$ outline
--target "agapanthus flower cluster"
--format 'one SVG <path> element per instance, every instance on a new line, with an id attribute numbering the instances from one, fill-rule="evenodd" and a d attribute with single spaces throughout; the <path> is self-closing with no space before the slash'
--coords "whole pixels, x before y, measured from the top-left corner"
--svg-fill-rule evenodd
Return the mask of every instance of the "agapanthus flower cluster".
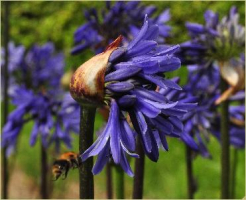
<path id="1" fill-rule="evenodd" d="M 78 109 L 78 105 L 70 96 L 60 89 L 60 81 L 64 68 L 64 58 L 62 54 L 56 54 L 53 43 L 48 43 L 42 46 L 38 46 L 36 45 L 27 52 L 16 65 L 10 75 L 13 79 L 14 90 L 9 94 L 13 104 L 17 107 L 15 110 L 9 114 L 7 121 L 3 128 L 2 141 L 2 147 L 7 147 L 7 154 L 9 155 L 14 150 L 20 133 L 24 125 L 29 121 L 33 121 L 33 127 L 30 136 L 30 145 L 33 146 L 36 142 L 38 137 L 40 137 L 43 146 L 47 148 L 51 144 L 55 142 L 56 150 L 59 151 L 61 140 L 69 148 L 71 148 L 71 137 L 69 133 L 72 131 L 78 132 L 72 124 L 79 124 Z M 64 96 L 68 96 L 65 99 Z"/>
<path id="2" fill-rule="evenodd" d="M 243 92 L 239 92 L 244 86 L 244 76 L 245 70 L 244 57 L 242 53 L 244 45 L 244 27 L 238 24 L 238 20 L 239 16 L 235 7 L 232 7 L 228 16 L 224 17 L 219 24 L 219 16 L 210 10 L 206 11 L 204 15 L 206 23 L 203 25 L 192 23 L 187 23 L 186 26 L 191 36 L 191 40 L 182 44 L 181 45 L 181 49 L 177 54 L 183 62 L 181 63 L 188 65 L 188 82 L 184 88 L 185 93 L 196 96 L 198 99 L 198 104 L 197 109 L 193 110 L 183 117 L 184 123 L 184 135 L 188 134 L 195 139 L 198 145 L 200 154 L 205 157 L 212 157 L 206 148 L 206 144 L 209 140 L 209 133 L 213 133 L 220 140 L 220 130 L 219 126 L 220 122 L 220 116 L 216 107 L 217 104 L 227 99 L 232 95 L 238 92 L 233 98 L 236 100 L 239 98 L 244 98 Z M 243 128 L 237 127 L 232 123 L 230 123 L 230 136 L 231 144 L 235 146 L 235 140 L 242 147 L 244 143 L 245 132 Z M 226 92 L 221 95 L 219 86 L 220 82 L 220 74 L 231 86 Z M 196 147 L 189 145 L 192 149 L 197 151 Z"/>
<path id="3" fill-rule="evenodd" d="M 159 157 L 159 140 L 164 149 L 168 150 L 166 136 L 175 137 L 181 137 L 183 130 L 183 125 L 180 117 L 196 107 L 196 103 L 193 102 L 194 98 L 182 100 L 178 99 L 174 101 L 168 98 L 163 90 L 181 90 L 181 87 L 173 81 L 165 78 L 164 73 L 178 69 L 180 66 L 180 60 L 172 54 L 179 49 L 179 45 L 168 47 L 165 45 L 160 45 L 155 41 L 158 39 L 159 31 L 158 25 L 152 25 L 146 16 L 142 27 L 137 36 L 127 45 L 122 47 L 118 47 L 123 38 L 120 35 L 104 52 L 95 56 L 78 68 L 73 77 L 70 86 L 70 91 L 73 97 L 78 101 L 82 103 L 105 104 L 110 107 L 110 112 L 108 121 L 104 130 L 98 137 L 94 144 L 85 151 L 82 156 L 83 162 L 89 157 L 99 155 L 92 171 L 95 175 L 100 172 L 111 157 L 115 163 L 120 165 L 129 176 L 134 176 L 127 159 L 127 154 L 133 157 L 139 157 L 135 153 L 136 140 L 135 136 L 140 138 L 145 153 L 151 160 L 156 162 Z"/>
<path id="4" fill-rule="evenodd" d="M 140 2 L 136 1 L 123 2 L 123 1 L 116 2 L 112 6 L 110 1 L 106 1 L 106 9 L 99 13 L 93 8 L 85 11 L 85 17 L 88 22 L 84 24 L 77 29 L 74 34 L 74 38 L 75 46 L 72 50 L 72 54 L 76 54 L 86 49 L 91 48 L 97 53 L 101 53 L 105 48 L 111 42 L 120 35 L 124 35 L 124 42 L 128 42 L 134 37 L 135 37 L 142 25 L 142 20 L 147 13 L 150 18 L 155 12 L 157 7 L 151 5 L 147 6 L 142 5 Z M 159 42 L 163 42 L 165 37 L 169 36 L 169 34 L 171 27 L 165 24 L 170 18 L 169 10 L 167 9 L 160 14 L 156 17 L 149 19 L 149 23 L 156 24 L 159 26 L 159 33 L 161 37 L 158 38 Z"/>
<path id="5" fill-rule="evenodd" d="M 207 10 L 204 15 L 205 21 L 205 25 L 193 23 L 185 23 L 191 37 L 191 40 L 181 44 L 181 50 L 178 54 L 183 64 L 192 65 L 197 65 L 197 72 L 209 77 L 209 74 L 217 73 L 216 70 L 220 70 L 221 76 L 228 82 L 231 87 L 225 92 L 221 96 L 216 102 L 216 105 L 227 99 L 232 95 L 244 88 L 245 72 L 243 65 L 240 61 L 240 54 L 244 54 L 245 40 L 245 28 L 239 24 L 239 16 L 236 7 L 232 7 L 228 16 L 225 16 L 219 23 L 219 15 L 210 10 Z"/>
<path id="6" fill-rule="evenodd" d="M 17 46 L 12 42 L 9 42 L 8 47 L 8 74 L 11 74 L 16 72 L 22 61 L 24 56 L 25 50 L 24 46 L 21 45 Z M 2 100 L 3 93 L 4 81 L 5 79 L 3 71 L 4 71 L 5 57 L 5 52 L 4 48 L 1 48 L 1 71 L 2 71 L 1 75 L 1 79 L 2 93 L 1 98 Z M 13 76 L 9 76 L 8 79 L 8 93 L 10 93 L 14 90 L 15 86 L 15 80 Z"/>

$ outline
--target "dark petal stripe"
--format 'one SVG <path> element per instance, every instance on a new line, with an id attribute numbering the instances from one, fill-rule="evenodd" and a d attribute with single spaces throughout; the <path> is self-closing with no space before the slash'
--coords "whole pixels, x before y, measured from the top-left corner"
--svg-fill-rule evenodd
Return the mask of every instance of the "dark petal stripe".
<path id="1" fill-rule="evenodd" d="M 133 106 L 136 101 L 136 95 L 125 95 L 123 96 L 117 100 L 118 105 L 121 107 L 127 108 L 128 107 Z"/>
<path id="2" fill-rule="evenodd" d="M 134 85 L 128 82 L 119 82 L 115 83 L 112 83 L 106 86 L 106 88 L 114 92 L 127 92 L 133 89 L 134 87 Z"/>
<path id="3" fill-rule="evenodd" d="M 105 82 L 116 81 L 121 81 L 131 77 L 132 76 L 133 76 L 142 70 L 140 69 L 142 68 L 134 67 L 127 67 L 129 68 L 120 69 L 110 73 L 105 76 Z"/>
<path id="4" fill-rule="evenodd" d="M 153 83 L 154 83 L 159 86 L 163 88 L 167 88 L 168 87 L 173 89 L 182 90 L 182 88 L 180 86 L 173 82 L 169 80 L 167 80 L 159 76 L 155 75 L 148 75 L 141 73 L 139 73 L 138 76 L 140 76 L 140 77 L 145 79 Z"/>
<path id="5" fill-rule="evenodd" d="M 118 59 L 125 54 L 126 50 L 126 49 L 122 47 L 120 48 L 119 48 L 113 51 L 109 58 L 109 62 L 114 62 Z"/>

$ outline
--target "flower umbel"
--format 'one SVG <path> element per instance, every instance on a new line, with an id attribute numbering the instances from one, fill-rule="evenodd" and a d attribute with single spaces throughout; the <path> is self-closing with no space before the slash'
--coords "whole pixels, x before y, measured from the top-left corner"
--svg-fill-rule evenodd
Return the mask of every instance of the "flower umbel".
<path id="1" fill-rule="evenodd" d="M 115 163 L 120 165 L 129 176 L 133 176 L 133 173 L 127 160 L 126 155 L 127 154 L 133 157 L 139 157 L 135 153 L 135 136 L 140 137 L 145 153 L 151 160 L 156 162 L 159 157 L 159 151 L 158 149 L 160 140 L 164 149 L 168 150 L 166 136 L 175 137 L 180 137 L 183 127 L 180 117 L 196 106 L 196 103 L 172 101 L 165 97 L 157 88 L 176 90 L 181 90 L 181 87 L 173 81 L 166 79 L 162 74 L 166 72 L 175 70 L 180 67 L 180 60 L 172 55 L 180 47 L 177 45 L 169 48 L 156 42 L 159 32 L 158 26 L 150 24 L 146 15 L 142 28 L 137 35 L 127 46 L 117 47 L 121 40 L 121 36 L 114 41 L 104 52 L 93 58 L 88 61 L 77 70 L 71 83 L 71 92 L 73 97 L 81 102 L 86 101 L 95 103 L 95 98 L 90 95 L 92 93 L 80 89 L 82 85 L 89 85 L 89 90 L 93 90 L 95 85 L 99 83 L 103 84 L 102 91 L 99 91 L 103 98 L 98 98 L 96 93 L 97 100 L 99 105 L 104 103 L 110 106 L 110 112 L 108 122 L 104 130 L 98 137 L 94 144 L 85 151 L 82 156 L 83 161 L 89 157 L 98 155 L 97 160 L 92 172 L 96 174 L 100 172 L 111 157 Z M 100 57 L 105 57 L 102 63 L 103 72 L 96 67 L 94 72 L 94 65 Z M 82 76 L 93 75 L 93 76 L 79 80 Z M 129 123 L 128 116 L 130 116 L 131 123 Z M 78 82 L 75 84 L 75 77 Z M 84 69 L 85 65 L 88 69 Z M 85 83 L 81 82 L 88 81 Z"/>
<path id="2" fill-rule="evenodd" d="M 114 3 L 114 6 L 110 1 L 106 1 L 106 8 L 99 14 L 96 9 L 93 8 L 85 11 L 85 18 L 87 19 L 87 23 L 84 24 L 77 29 L 74 34 L 74 38 L 75 46 L 70 53 L 76 54 L 86 49 L 91 48 L 97 53 L 101 53 L 105 48 L 111 42 L 120 35 L 124 35 L 124 42 L 129 42 L 138 32 L 142 24 L 142 20 L 147 13 L 149 17 L 153 15 L 157 9 L 156 7 L 151 5 L 147 6 L 142 5 L 140 1 L 131 1 L 127 2 L 119 1 Z M 169 36 L 170 26 L 165 24 L 170 18 L 169 9 L 167 9 L 156 17 L 152 17 L 149 21 L 149 23 L 158 24 L 160 33 L 159 41 L 163 42 L 165 37 Z"/>

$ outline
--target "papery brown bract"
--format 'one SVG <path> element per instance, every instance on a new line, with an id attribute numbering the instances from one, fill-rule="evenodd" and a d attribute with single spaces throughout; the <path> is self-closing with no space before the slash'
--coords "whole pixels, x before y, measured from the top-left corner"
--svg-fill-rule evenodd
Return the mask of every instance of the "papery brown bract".
<path id="1" fill-rule="evenodd" d="M 104 82 L 105 72 L 107 68 L 109 58 L 113 51 L 117 49 L 122 40 L 122 36 L 119 36 L 118 38 L 107 47 L 105 51 L 93 57 L 78 68 L 73 75 L 70 84 L 70 92 L 73 98 L 80 103 L 95 106 L 101 105 L 103 104 L 104 96 L 104 91 L 105 87 Z"/>

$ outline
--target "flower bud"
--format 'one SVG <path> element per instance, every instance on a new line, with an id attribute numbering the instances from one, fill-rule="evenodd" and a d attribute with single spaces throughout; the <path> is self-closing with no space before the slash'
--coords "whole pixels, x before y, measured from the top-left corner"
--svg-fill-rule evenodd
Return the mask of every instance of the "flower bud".
<path id="1" fill-rule="evenodd" d="M 109 61 L 108 63 L 109 58 L 113 51 L 117 49 L 122 40 L 122 36 L 119 36 L 118 38 L 107 47 L 105 51 L 93 57 L 89 60 L 83 64 L 76 70 L 71 79 L 70 86 L 70 92 L 73 98 L 77 101 L 82 104 L 93 105 L 97 106 L 98 105 L 103 104 L 104 96 L 104 79 L 106 70 L 108 66 Z"/>
<path id="2" fill-rule="evenodd" d="M 223 78 L 230 86 L 215 102 L 216 106 L 217 105 L 226 100 L 231 96 L 235 94 L 240 90 L 244 89 L 245 85 L 245 71 L 244 71 L 242 66 L 238 65 L 240 64 L 238 63 L 235 65 L 234 66 L 232 62 L 221 62 L 219 63 L 220 69 L 220 73 Z"/>

